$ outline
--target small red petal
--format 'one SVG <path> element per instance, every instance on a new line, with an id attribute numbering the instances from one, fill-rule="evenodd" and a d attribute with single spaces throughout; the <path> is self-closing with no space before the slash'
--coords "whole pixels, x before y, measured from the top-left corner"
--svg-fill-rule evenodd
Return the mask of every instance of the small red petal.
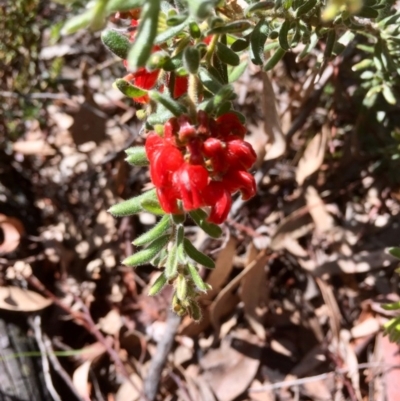
<path id="1" fill-rule="evenodd" d="M 188 77 L 184 76 L 177 76 L 175 77 L 174 94 L 174 98 L 178 98 L 188 92 Z"/>
<path id="2" fill-rule="evenodd" d="M 254 150 L 251 145 L 247 142 L 240 139 L 235 139 L 227 142 L 227 147 L 226 151 L 230 166 L 242 167 L 247 170 L 252 167 L 256 160 L 257 156 Z"/>
<path id="3" fill-rule="evenodd" d="M 219 135 L 224 138 L 229 135 L 236 135 L 243 138 L 247 131 L 246 127 L 242 125 L 236 114 L 232 113 L 227 113 L 217 118 L 216 123 L 217 121 L 218 133 Z"/>
<path id="4" fill-rule="evenodd" d="M 146 139 L 145 146 L 145 148 L 146 154 L 151 163 L 153 158 L 156 151 L 160 151 L 164 145 L 164 139 L 158 135 L 154 132 L 150 132 Z"/>
<path id="5" fill-rule="evenodd" d="M 180 213 L 180 211 L 177 205 L 177 195 L 175 191 L 173 189 L 169 188 L 157 188 L 156 192 L 161 206 L 163 210 L 167 213 L 171 213 L 175 214 Z"/>
<path id="6" fill-rule="evenodd" d="M 224 175 L 223 180 L 223 184 L 226 189 L 231 193 L 233 193 L 240 189 L 242 195 L 242 199 L 247 200 L 254 196 L 256 193 L 256 185 L 254 177 L 249 173 L 245 171 L 241 170 L 235 170 L 231 169 Z"/>
<path id="7" fill-rule="evenodd" d="M 194 165 L 184 164 L 179 170 L 174 173 L 173 182 L 180 194 L 183 204 L 185 210 L 192 210 L 203 206 L 203 201 L 201 191 L 208 185 L 208 173 L 206 169 L 199 165 Z"/>
<path id="8" fill-rule="evenodd" d="M 206 204 L 207 205 L 211 206 L 210 214 L 207 220 L 210 222 L 217 224 L 220 224 L 225 221 L 229 213 L 232 203 L 232 199 L 230 194 L 224 187 L 222 183 L 223 182 L 213 181 L 208 186 L 203 192 L 203 196 Z"/>

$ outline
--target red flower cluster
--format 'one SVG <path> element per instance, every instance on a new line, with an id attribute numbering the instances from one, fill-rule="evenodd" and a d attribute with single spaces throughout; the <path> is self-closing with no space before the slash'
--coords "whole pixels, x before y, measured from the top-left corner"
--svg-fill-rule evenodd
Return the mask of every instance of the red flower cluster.
<path id="1" fill-rule="evenodd" d="M 159 76 L 160 70 L 158 69 L 149 72 L 146 68 L 142 67 L 137 70 L 136 72 L 125 75 L 123 79 L 129 82 L 133 85 L 137 87 L 142 89 L 149 90 L 153 88 L 156 84 Z M 188 80 L 187 76 L 181 77 L 175 77 L 173 98 L 177 98 L 187 92 Z M 136 32 L 136 28 L 138 25 L 137 19 L 131 19 L 131 27 L 133 28 L 133 32 L 130 36 L 130 40 L 134 43 Z M 133 98 L 136 102 L 144 104 L 149 103 L 149 98 L 147 94 L 143 96 Z M 152 51 L 155 52 L 161 50 L 160 46 L 154 45 Z M 125 67 L 127 67 L 127 62 L 128 61 L 124 60 Z M 162 91 L 162 88 L 159 89 Z"/>
<path id="2" fill-rule="evenodd" d="M 246 130 L 234 113 L 228 113 L 216 119 L 209 118 L 204 111 L 198 111 L 197 125 L 193 125 L 188 116 L 173 117 L 165 125 L 163 138 L 152 131 L 148 136 L 145 144 L 146 153 L 150 162 L 150 173 L 152 181 L 156 188 L 160 203 L 165 212 L 174 214 L 183 212 L 178 208 L 178 200 L 182 201 L 183 210 L 189 211 L 207 206 L 212 207 L 208 220 L 219 225 L 226 219 L 232 204 L 232 194 L 240 190 L 243 199 L 248 199 L 256 194 L 256 186 L 254 178 L 247 170 L 253 165 L 256 159 L 256 155 L 250 144 L 243 140 Z"/>

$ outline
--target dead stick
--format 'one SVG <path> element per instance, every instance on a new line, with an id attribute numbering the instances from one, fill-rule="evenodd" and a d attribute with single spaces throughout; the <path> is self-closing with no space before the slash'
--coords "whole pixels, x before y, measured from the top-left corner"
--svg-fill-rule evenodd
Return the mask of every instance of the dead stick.
<path id="1" fill-rule="evenodd" d="M 169 311 L 166 327 L 166 331 L 158 343 L 155 355 L 153 357 L 150 365 L 148 374 L 144 382 L 144 393 L 148 401 L 154 401 L 156 397 L 161 379 L 161 374 L 174 341 L 175 335 L 178 329 L 181 319 L 180 317 L 171 311 Z"/>

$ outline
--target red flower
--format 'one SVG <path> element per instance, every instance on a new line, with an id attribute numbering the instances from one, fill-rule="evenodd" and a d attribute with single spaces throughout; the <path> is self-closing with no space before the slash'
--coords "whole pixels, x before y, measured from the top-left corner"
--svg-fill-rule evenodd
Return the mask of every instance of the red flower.
<path id="1" fill-rule="evenodd" d="M 202 191 L 205 189 L 208 183 L 208 172 L 203 166 L 197 165 L 191 165 L 185 163 L 173 174 L 173 182 L 180 194 L 183 204 L 184 210 L 193 210 L 204 206 Z"/>
<path id="2" fill-rule="evenodd" d="M 226 219 L 229 213 L 232 203 L 232 197 L 229 191 L 225 189 L 222 183 L 218 181 L 212 181 L 205 190 L 203 195 L 206 205 L 211 206 L 211 210 L 207 220 L 215 224 L 219 224 L 223 223 Z"/>
<path id="3" fill-rule="evenodd" d="M 240 191 L 243 199 L 247 200 L 256 194 L 256 187 L 254 177 L 246 171 L 252 166 L 256 159 L 256 155 L 251 145 L 242 139 L 246 129 L 240 122 L 235 114 L 229 113 L 215 120 L 209 117 L 202 110 L 198 114 L 198 126 L 194 125 L 187 116 L 173 117 L 164 126 L 164 138 L 154 133 L 150 133 L 146 140 L 145 149 L 150 162 L 150 177 L 157 190 L 157 194 L 161 205 L 166 213 L 180 213 L 178 201 L 181 201 L 183 210 L 188 211 L 204 207 L 210 207 L 209 221 L 218 224 L 222 223 L 228 216 L 232 203 L 232 194 Z"/>

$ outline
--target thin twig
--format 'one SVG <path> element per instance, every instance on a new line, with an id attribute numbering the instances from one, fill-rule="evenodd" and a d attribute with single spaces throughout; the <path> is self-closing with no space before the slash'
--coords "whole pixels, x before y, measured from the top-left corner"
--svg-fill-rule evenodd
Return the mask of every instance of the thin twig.
<path id="1" fill-rule="evenodd" d="M 54 401 L 62 401 L 59 395 L 54 387 L 53 382 L 51 377 L 50 368 L 49 362 L 47 358 L 47 354 L 42 335 L 41 324 L 41 319 L 39 315 L 37 315 L 30 319 L 31 325 L 34 331 L 35 338 L 39 348 L 41 356 L 43 375 L 44 375 L 44 379 L 47 389 Z"/>
<path id="2" fill-rule="evenodd" d="M 46 349 L 46 353 L 48 357 L 54 371 L 58 374 L 69 389 L 73 393 L 77 400 L 83 401 L 83 400 L 77 391 L 69 375 L 64 369 L 60 363 L 54 352 L 50 339 L 45 335 L 43 337 L 43 343 Z"/>
<path id="3" fill-rule="evenodd" d="M 166 326 L 166 330 L 160 341 L 158 343 L 156 352 L 152 359 L 147 377 L 145 378 L 144 385 L 144 393 L 148 400 L 149 401 L 153 401 L 156 397 L 161 379 L 162 371 L 174 341 L 175 335 L 178 329 L 181 319 L 180 317 L 171 311 L 169 311 Z"/>

